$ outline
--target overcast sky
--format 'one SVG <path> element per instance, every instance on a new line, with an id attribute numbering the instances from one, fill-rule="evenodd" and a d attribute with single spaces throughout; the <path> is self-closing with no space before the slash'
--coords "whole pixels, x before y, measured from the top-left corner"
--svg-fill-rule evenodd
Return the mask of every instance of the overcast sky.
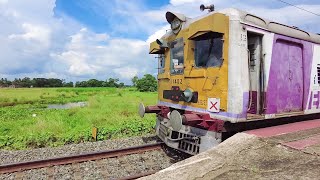
<path id="1" fill-rule="evenodd" d="M 117 78 L 124 82 L 129 83 L 131 78 L 135 75 L 141 76 L 146 73 L 155 74 L 157 66 L 155 57 L 148 54 L 149 43 L 159 37 L 169 28 L 165 19 L 165 12 L 169 10 L 182 13 L 189 17 L 196 17 L 206 12 L 199 12 L 199 4 L 215 4 L 217 10 L 232 7 L 238 8 L 272 20 L 301 28 L 308 31 L 320 33 L 320 17 L 287 5 L 276 0 L 177 0 L 100 0 L 0 0 L 0 77 L 12 78 L 29 76 L 30 77 L 62 78 L 70 81 L 85 80 L 89 78 L 104 80 L 110 77 Z M 320 0 L 284 0 L 315 13 L 320 14 Z"/>

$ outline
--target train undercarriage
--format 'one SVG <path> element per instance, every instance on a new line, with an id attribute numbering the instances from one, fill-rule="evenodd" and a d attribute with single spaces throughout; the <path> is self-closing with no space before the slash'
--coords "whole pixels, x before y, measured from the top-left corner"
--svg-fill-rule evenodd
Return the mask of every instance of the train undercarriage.
<path id="1" fill-rule="evenodd" d="M 173 129 L 169 119 L 158 116 L 157 118 L 156 127 L 155 126 L 157 136 L 168 146 L 172 148 L 177 149 L 183 152 L 194 155 L 205 151 L 219 144 L 222 140 L 222 132 L 217 132 L 209 131 L 194 127 L 185 125 L 182 125 L 180 130 L 177 131 Z"/>
<path id="2" fill-rule="evenodd" d="M 236 123 L 232 123 L 213 119 L 202 113 L 193 112 L 174 109 L 164 106 L 149 106 L 145 107 L 141 103 L 139 109 L 139 114 L 143 117 L 145 113 L 153 113 L 157 114 L 157 119 L 155 128 L 157 136 L 168 146 L 172 148 L 191 155 L 195 155 L 212 148 L 216 146 L 226 139 L 239 132 L 256 129 L 274 126 L 303 121 L 315 119 L 319 119 L 320 114 L 315 114 L 278 118 L 261 120 Z"/>

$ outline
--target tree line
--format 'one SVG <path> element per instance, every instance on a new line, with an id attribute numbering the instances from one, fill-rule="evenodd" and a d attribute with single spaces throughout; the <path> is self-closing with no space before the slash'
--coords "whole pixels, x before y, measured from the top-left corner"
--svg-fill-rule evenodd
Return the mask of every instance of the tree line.
<path id="1" fill-rule="evenodd" d="M 90 79 L 86 81 L 78 81 L 75 83 L 71 82 L 67 82 L 63 79 L 53 78 L 34 78 L 32 79 L 28 77 L 24 77 L 26 78 L 17 78 L 12 81 L 11 81 L 6 78 L 1 78 L 0 81 L 0 88 L 3 87 L 10 87 L 14 86 L 16 88 L 24 88 L 37 87 L 41 88 L 46 87 L 112 87 L 121 88 L 127 86 L 123 83 L 121 81 L 120 83 L 118 78 L 110 78 L 103 81 L 95 79 Z M 157 91 L 157 81 L 155 77 L 150 74 L 146 74 L 141 79 L 136 76 L 131 79 L 134 87 L 136 87 L 139 91 L 144 92 L 148 92 L 146 91 L 152 92 Z"/>
<path id="2" fill-rule="evenodd" d="M 34 78 L 32 79 L 28 77 L 24 77 L 26 78 L 16 78 L 12 81 L 11 81 L 6 78 L 1 78 L 0 81 L 0 87 L 11 87 L 13 86 L 17 88 L 23 88 L 38 87 L 42 88 L 43 87 L 125 87 L 124 83 L 120 82 L 119 84 L 119 79 L 110 78 L 104 81 L 102 81 L 95 79 L 90 79 L 86 81 L 78 81 L 74 84 L 73 82 L 66 82 L 65 80 L 56 78 Z"/>
<path id="3" fill-rule="evenodd" d="M 102 81 L 95 79 L 91 79 L 87 81 L 78 81 L 75 83 L 75 87 L 115 87 L 120 88 L 125 86 L 125 84 L 121 82 L 119 84 L 119 79 L 117 78 L 113 79 L 115 78 L 110 78 L 104 81 Z"/>
<path id="4" fill-rule="evenodd" d="M 16 78 L 12 81 L 11 81 L 6 78 L 1 78 L 0 81 L 0 87 L 8 87 L 12 86 L 17 87 L 22 87 L 26 88 L 31 87 L 73 87 L 73 83 L 71 82 L 65 82 L 64 80 L 53 78 L 48 78 L 50 79 L 44 78 L 34 78 L 32 79 L 28 77 L 24 77 L 26 78 Z"/>

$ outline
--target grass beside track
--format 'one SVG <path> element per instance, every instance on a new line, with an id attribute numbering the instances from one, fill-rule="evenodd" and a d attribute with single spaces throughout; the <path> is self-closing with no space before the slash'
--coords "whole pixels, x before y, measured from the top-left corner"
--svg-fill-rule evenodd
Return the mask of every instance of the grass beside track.
<path id="1" fill-rule="evenodd" d="M 142 102 L 147 105 L 157 104 L 157 93 L 146 93 L 138 92 L 132 88 L 119 89 L 113 88 L 31 88 L 29 89 L 0 89 L 0 149 L 22 149 L 61 145 L 80 142 L 91 141 L 91 135 L 92 127 L 98 127 L 98 140 L 141 135 L 153 133 L 153 128 L 155 124 L 155 115 L 147 115 L 143 119 L 138 116 L 137 111 L 138 103 Z M 79 108 L 63 109 L 47 109 L 47 104 L 62 104 L 70 102 L 78 102 L 83 101 L 88 102 L 88 106 Z"/>

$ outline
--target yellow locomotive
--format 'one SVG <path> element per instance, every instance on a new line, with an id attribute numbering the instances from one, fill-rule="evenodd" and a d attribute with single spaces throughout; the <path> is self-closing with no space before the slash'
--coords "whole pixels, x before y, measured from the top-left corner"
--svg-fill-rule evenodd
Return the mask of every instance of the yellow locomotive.
<path id="1" fill-rule="evenodd" d="M 200 5 L 201 10 L 209 9 L 209 13 L 199 17 L 191 19 L 179 13 L 167 12 L 165 17 L 172 28 L 163 37 L 150 44 L 150 54 L 158 54 L 159 61 L 158 82 L 158 105 L 146 107 L 140 103 L 139 113 L 142 118 L 145 113 L 157 113 L 156 133 L 168 146 L 192 154 L 202 152 L 222 142 L 222 134 L 226 133 L 225 124 L 271 119 L 309 114 L 320 113 L 320 100 L 316 101 L 314 94 L 320 92 L 320 76 L 318 81 L 320 58 L 320 36 L 300 30 L 300 29 L 264 19 L 249 13 L 235 9 L 227 9 L 216 12 L 213 5 L 209 6 Z"/>

